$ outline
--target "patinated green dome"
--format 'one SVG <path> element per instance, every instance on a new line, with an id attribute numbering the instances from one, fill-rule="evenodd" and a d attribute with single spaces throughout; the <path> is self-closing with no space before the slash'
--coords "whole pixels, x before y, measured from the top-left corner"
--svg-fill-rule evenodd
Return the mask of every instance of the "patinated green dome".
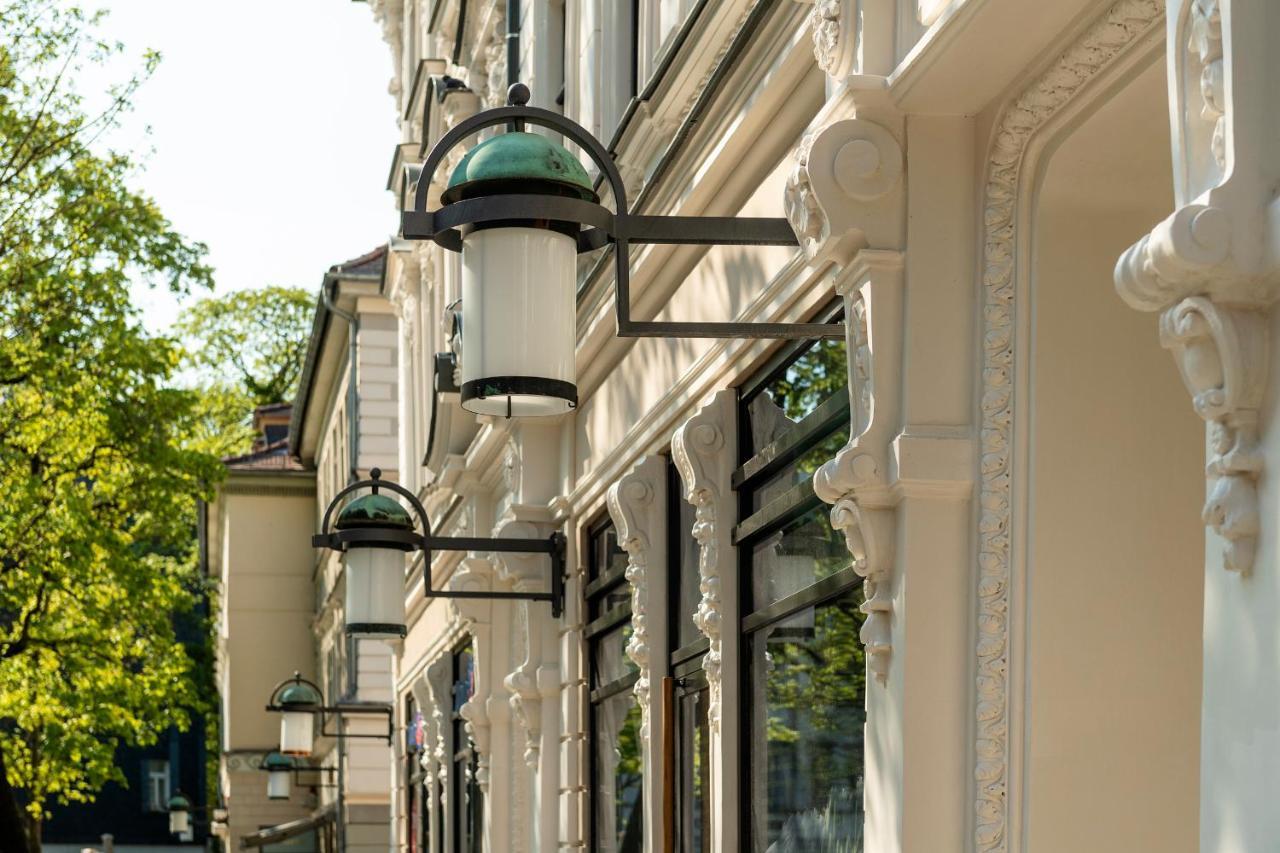
<path id="1" fill-rule="evenodd" d="M 283 771 L 293 769 L 294 765 L 293 759 L 274 750 L 264 758 L 262 766 L 264 770 L 271 771 Z"/>
<path id="2" fill-rule="evenodd" d="M 395 500 L 384 495 L 371 493 L 353 500 L 344 507 L 336 519 L 335 528 L 340 530 L 365 527 L 413 529 L 413 522 L 408 512 Z"/>
<path id="3" fill-rule="evenodd" d="M 191 811 L 191 802 L 182 792 L 175 792 L 168 801 L 168 811 Z"/>
<path id="4" fill-rule="evenodd" d="M 279 706 L 285 707 L 290 706 L 319 706 L 322 702 L 321 697 L 314 687 L 304 682 L 293 682 L 279 694 L 278 701 Z"/>
<path id="5" fill-rule="evenodd" d="M 483 185 L 489 185 L 496 193 L 499 184 L 514 182 L 534 182 L 549 183 L 587 200 L 595 200 L 596 196 L 589 176 L 579 160 L 564 147 L 540 134 L 510 130 L 483 141 L 468 152 L 452 173 L 442 197 L 446 204 L 470 196 Z M 519 191 L 512 186 L 510 192 Z"/>

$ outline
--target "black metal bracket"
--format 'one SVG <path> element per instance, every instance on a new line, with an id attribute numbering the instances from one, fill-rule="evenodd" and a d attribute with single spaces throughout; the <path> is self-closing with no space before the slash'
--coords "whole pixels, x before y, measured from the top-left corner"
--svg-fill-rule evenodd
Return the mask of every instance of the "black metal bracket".
<path id="1" fill-rule="evenodd" d="M 372 739 L 385 740 L 388 745 L 392 745 L 394 734 L 394 718 L 391 706 L 384 703 L 351 702 L 321 707 L 321 722 L 319 735 L 342 739 Z M 341 731 L 343 717 L 353 716 L 376 715 L 386 715 L 387 727 L 386 733 L 347 733 Z M 338 720 L 339 731 L 330 732 L 326 728 L 326 723 L 330 718 Z"/>
<path id="2" fill-rule="evenodd" d="M 375 467 L 371 472 L 371 479 L 353 483 L 337 493 L 327 508 L 321 524 L 321 532 L 312 536 L 313 547 L 326 547 L 339 552 L 345 551 L 350 543 L 376 543 L 384 547 L 423 551 L 424 597 L 439 598 L 544 601 L 550 602 L 553 618 L 561 618 L 564 612 L 565 584 L 566 537 L 558 531 L 545 538 L 467 537 L 444 537 L 432 535 L 430 520 L 425 508 L 413 493 L 396 483 L 381 480 L 381 471 Z M 548 554 L 551 559 L 550 589 L 544 592 L 498 591 L 462 591 L 433 589 L 431 575 L 431 555 L 435 551 L 483 551 L 499 553 Z M 359 528 L 331 531 L 330 523 L 335 510 L 346 495 L 363 488 L 374 490 L 386 489 L 404 498 L 418 517 L 423 534 L 410 530 Z"/>
<path id="3" fill-rule="evenodd" d="M 426 537 L 424 550 L 427 554 L 423 567 L 425 596 L 429 598 L 460 598 L 465 599 L 546 601 L 550 603 L 553 618 L 561 618 L 564 612 L 565 590 L 565 553 L 566 537 L 557 531 L 545 539 L 519 538 Z M 545 592 L 436 590 L 432 588 L 431 569 L 429 556 L 430 550 L 457 551 L 486 551 L 502 553 L 547 553 L 551 559 L 550 590 Z"/>
<path id="4" fill-rule="evenodd" d="M 844 324 L 806 323 L 668 322 L 631 320 L 630 312 L 629 274 L 630 244 L 713 245 L 800 245 L 786 218 L 658 216 L 634 214 L 628 210 L 625 186 L 611 154 L 589 131 L 566 117 L 544 109 L 527 106 L 528 88 L 518 83 L 509 89 L 509 105 L 483 111 L 461 122 L 441 137 L 425 159 L 415 192 L 414 209 L 401 212 L 401 231 L 404 239 L 432 240 L 450 251 L 460 251 L 466 231 L 476 223 L 504 220 L 539 220 L 570 223 L 581 228 L 577 237 L 579 253 L 613 244 L 615 261 L 615 306 L 616 334 L 620 337 L 790 339 L 844 338 Z M 588 200 L 546 195 L 503 194 L 459 200 L 434 211 L 427 210 L 428 192 L 435 172 L 447 153 L 469 136 L 490 127 L 526 122 L 552 129 L 580 146 L 597 166 L 612 191 L 616 212 Z"/>

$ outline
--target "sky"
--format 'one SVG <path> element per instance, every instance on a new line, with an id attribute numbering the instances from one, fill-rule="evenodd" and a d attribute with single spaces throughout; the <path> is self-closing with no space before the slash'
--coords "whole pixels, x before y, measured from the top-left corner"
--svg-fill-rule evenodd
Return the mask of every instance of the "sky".
<path id="1" fill-rule="evenodd" d="M 365 253 L 385 241 L 399 224 L 391 196 L 384 188 L 398 134 L 393 99 L 386 91 L 392 72 L 391 54 L 367 3 L 342 0 L 96 0 L 110 13 L 102 28 L 105 36 L 125 43 L 128 61 L 82 75 L 78 86 L 86 96 L 124 78 L 140 65 L 143 49 L 157 49 L 164 59 L 135 97 L 135 108 L 111 142 L 113 148 L 132 151 L 144 162 L 135 187 L 153 197 L 182 234 L 208 245 L 218 293 L 273 284 L 317 289 L 329 266 Z M 173 296 L 138 286 L 133 293 L 148 328 L 158 332 L 169 328 L 181 307 Z"/>

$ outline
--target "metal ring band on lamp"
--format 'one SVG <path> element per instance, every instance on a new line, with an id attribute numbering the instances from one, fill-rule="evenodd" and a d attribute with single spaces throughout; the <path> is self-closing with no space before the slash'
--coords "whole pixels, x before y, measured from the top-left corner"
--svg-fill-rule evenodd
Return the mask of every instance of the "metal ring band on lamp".
<path id="1" fill-rule="evenodd" d="M 366 634 L 393 635 L 403 637 L 407 635 L 407 629 L 405 625 L 386 623 L 347 623 L 345 627 L 345 633 L 349 635 L 354 634 Z"/>
<path id="2" fill-rule="evenodd" d="M 565 381 L 540 377 L 508 376 L 488 377 L 463 383 L 461 389 L 461 400 L 463 404 L 473 399 L 484 399 L 516 395 L 524 395 L 559 398 L 566 401 L 571 409 L 576 409 L 578 404 L 576 385 Z"/>

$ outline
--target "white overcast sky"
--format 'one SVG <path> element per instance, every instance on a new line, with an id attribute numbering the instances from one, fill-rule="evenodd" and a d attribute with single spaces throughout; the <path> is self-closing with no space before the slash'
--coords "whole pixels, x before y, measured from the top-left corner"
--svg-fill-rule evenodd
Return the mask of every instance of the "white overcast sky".
<path id="1" fill-rule="evenodd" d="M 208 244 L 219 293 L 271 284 L 317 288 L 328 266 L 362 254 L 382 243 L 398 224 L 391 196 L 383 190 L 397 136 L 394 104 L 386 89 L 392 70 L 390 52 L 366 3 L 340 0 L 83 0 L 85 7 L 108 9 L 105 36 L 123 41 L 135 64 L 144 48 L 159 50 L 164 57 L 154 76 L 142 88 L 112 147 L 133 150 L 144 158 L 144 167 L 136 186 L 153 197 L 182 234 Z M 134 290 L 148 327 L 158 332 L 170 326 L 180 307 L 173 297 L 139 287 Z M 86 96 L 119 79 L 127 69 L 121 66 L 82 76 L 78 83 Z"/>

